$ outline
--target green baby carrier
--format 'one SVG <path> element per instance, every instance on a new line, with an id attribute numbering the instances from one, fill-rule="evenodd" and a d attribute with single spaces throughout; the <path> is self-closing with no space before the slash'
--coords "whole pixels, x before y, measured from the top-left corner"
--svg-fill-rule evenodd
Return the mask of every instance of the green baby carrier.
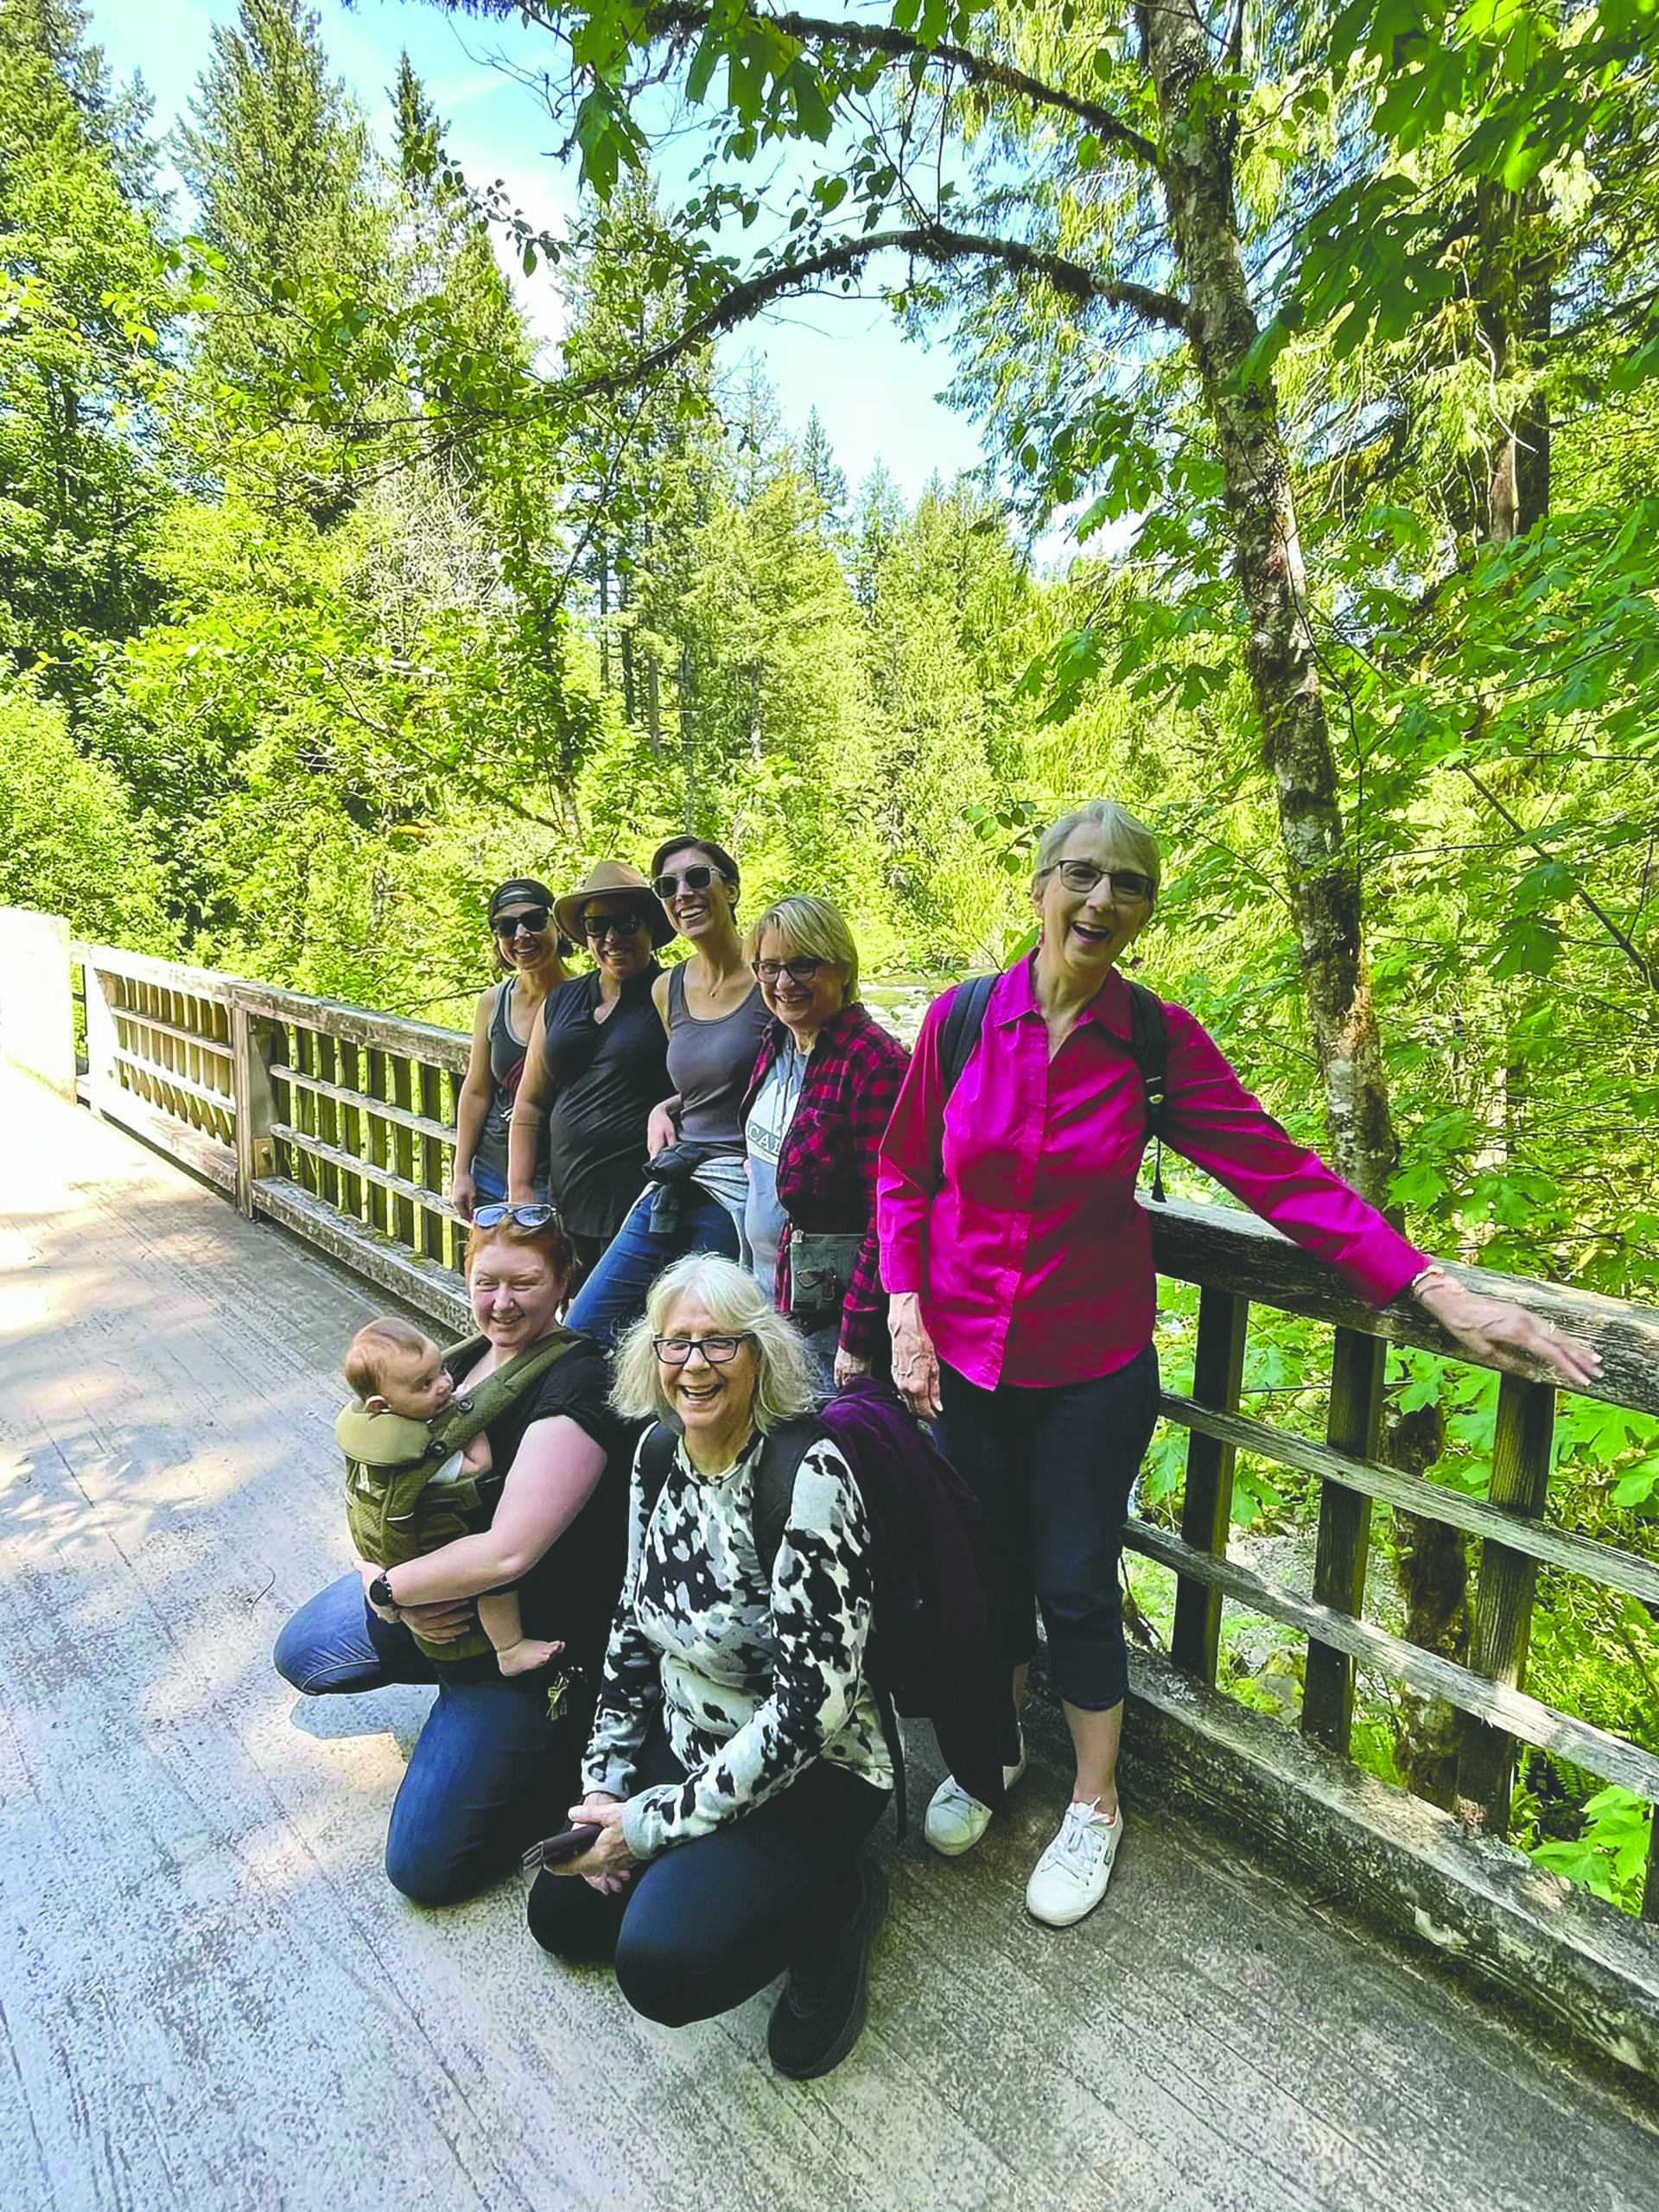
<path id="1" fill-rule="evenodd" d="M 359 1555 L 385 1570 L 425 1555 L 474 1530 L 470 1517 L 499 1488 L 503 1475 L 493 1468 L 482 1479 L 465 1472 L 445 1483 L 435 1479 L 450 1456 L 463 1450 L 534 1386 L 580 1338 L 562 1329 L 520 1353 L 455 1397 L 442 1419 L 431 1425 L 388 1413 L 372 1416 L 356 1402 L 344 1408 L 335 1421 L 335 1439 L 346 1459 L 348 1523 Z M 450 1662 L 490 1656 L 493 1648 L 480 1628 L 442 1645 L 414 1638 L 428 1657 Z M 465 1371 L 488 1347 L 481 1334 L 454 1347 L 445 1357 Z"/>

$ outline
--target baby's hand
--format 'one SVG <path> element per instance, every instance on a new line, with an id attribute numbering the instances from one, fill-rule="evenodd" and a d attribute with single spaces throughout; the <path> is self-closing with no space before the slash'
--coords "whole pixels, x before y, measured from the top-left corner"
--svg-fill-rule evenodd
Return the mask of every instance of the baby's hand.
<path id="1" fill-rule="evenodd" d="M 462 1459 L 463 1471 L 474 1476 L 489 1472 L 492 1464 L 492 1454 L 486 1433 L 480 1432 L 465 1449 Z"/>

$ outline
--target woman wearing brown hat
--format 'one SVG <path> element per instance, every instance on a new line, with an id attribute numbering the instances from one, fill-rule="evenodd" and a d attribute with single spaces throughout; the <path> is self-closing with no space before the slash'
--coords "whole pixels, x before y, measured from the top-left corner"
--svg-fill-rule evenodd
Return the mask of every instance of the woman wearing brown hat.
<path id="1" fill-rule="evenodd" d="M 669 839 L 653 855 L 652 885 L 669 932 L 683 935 L 692 947 L 690 958 L 659 975 L 652 991 L 667 1038 L 667 1097 L 661 1097 L 646 1133 L 654 1181 L 633 1207 L 571 1306 L 568 1323 L 608 1343 L 644 1310 L 648 1287 L 668 1263 L 692 1251 L 709 1250 L 738 1259 L 747 1187 L 741 1106 L 743 1093 L 770 1020 L 737 932 L 738 869 L 730 854 L 708 840 L 688 835 Z"/>
<path id="2" fill-rule="evenodd" d="M 626 1218 L 645 1178 L 648 1119 L 668 1087 L 665 1038 L 652 995 L 661 972 L 653 952 L 674 933 L 645 877 L 624 862 L 602 861 L 553 910 L 562 933 L 587 945 L 596 963 L 594 973 L 573 980 L 549 1002 L 531 1036 L 510 1128 L 507 1184 L 512 1203 L 531 1203 L 537 1196 L 535 1163 L 546 1158 L 548 1193 L 557 1206 L 583 1272 L 592 1268 Z"/>
<path id="3" fill-rule="evenodd" d="M 569 978 L 562 955 L 569 947 L 551 922 L 552 893 L 534 879 L 517 878 L 499 884 L 489 902 L 489 918 L 500 981 L 484 991 L 477 1002 L 468 1069 L 457 1099 L 457 1132 L 449 1200 L 461 1217 L 470 1222 L 476 1203 L 505 1198 L 508 1175 L 508 1125 L 528 1046 L 544 1003 Z M 544 1154 L 524 1160 L 525 1185 L 544 1192 L 548 1166 Z"/>

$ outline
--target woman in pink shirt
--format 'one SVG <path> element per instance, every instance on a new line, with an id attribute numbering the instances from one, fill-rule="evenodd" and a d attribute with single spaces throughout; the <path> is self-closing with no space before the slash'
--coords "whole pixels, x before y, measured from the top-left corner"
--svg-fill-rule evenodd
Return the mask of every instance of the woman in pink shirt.
<path id="1" fill-rule="evenodd" d="M 940 1049 L 950 993 L 931 1007 L 880 1151 L 877 1218 L 897 1384 L 917 1414 L 938 1417 L 941 1443 L 984 1507 L 998 1578 L 989 1594 L 994 1638 L 1013 1671 L 1005 1777 L 1012 1785 L 1026 1764 L 1017 1718 L 1039 1607 L 1077 1764 L 1072 1803 L 1027 1885 L 1027 1909 L 1051 1925 L 1071 1925 L 1103 1897 L 1122 1829 L 1114 1776 L 1128 1675 L 1118 1571 L 1130 1491 L 1157 1417 L 1156 1293 L 1149 1224 L 1135 1196 L 1147 1124 L 1142 1078 L 1129 1052 L 1131 993 L 1116 966 L 1153 914 L 1160 859 L 1152 834 L 1111 801 L 1095 801 L 1061 818 L 1042 838 L 1031 897 L 1041 926 L 1038 950 L 999 977 L 972 1052 L 947 1099 Z M 1550 1333 L 1523 1309 L 1465 1291 L 1265 1113 L 1191 1014 L 1168 1004 L 1166 1140 L 1285 1234 L 1331 1262 L 1360 1295 L 1378 1307 L 1408 1290 L 1472 1352 L 1513 1364 L 1541 1360 L 1568 1384 L 1590 1378 L 1601 1363 L 1586 1344 Z M 991 1815 L 950 1777 L 930 1802 L 924 1833 L 945 1856 L 973 1847 Z"/>

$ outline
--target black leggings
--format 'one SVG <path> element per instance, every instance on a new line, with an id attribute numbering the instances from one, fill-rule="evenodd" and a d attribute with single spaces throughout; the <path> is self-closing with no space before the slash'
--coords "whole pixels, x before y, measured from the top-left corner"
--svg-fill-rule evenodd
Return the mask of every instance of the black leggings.
<path id="1" fill-rule="evenodd" d="M 810 1966 L 843 1929 L 860 1902 L 855 1857 L 886 1808 L 888 1793 L 820 1758 L 777 1796 L 708 1835 L 671 1848 L 645 1865 L 626 1891 L 607 1896 L 578 1877 L 541 1872 L 531 1888 L 528 1927 L 542 1948 L 569 1961 L 613 1961 L 620 1987 L 636 2011 L 671 2027 L 712 2017 L 744 2002 L 791 1967 Z M 658 1727 L 642 1752 L 639 1786 L 683 1779 L 683 1771 Z"/>
<path id="2" fill-rule="evenodd" d="M 1054 1685 L 1061 1699 L 1083 1710 L 1107 1711 L 1123 1700 L 1128 1679 L 1120 1574 L 1122 1529 L 1135 1480 L 1156 1424 L 1160 1370 L 1150 1343 L 1134 1360 L 1108 1375 L 1072 1385 L 982 1389 L 940 1362 L 940 1446 L 979 1501 L 986 1517 L 986 1557 L 995 1564 L 987 1586 L 994 1652 L 1010 1670 L 1031 1660 L 1037 1648 L 1033 1596 L 1042 1611 Z"/>

